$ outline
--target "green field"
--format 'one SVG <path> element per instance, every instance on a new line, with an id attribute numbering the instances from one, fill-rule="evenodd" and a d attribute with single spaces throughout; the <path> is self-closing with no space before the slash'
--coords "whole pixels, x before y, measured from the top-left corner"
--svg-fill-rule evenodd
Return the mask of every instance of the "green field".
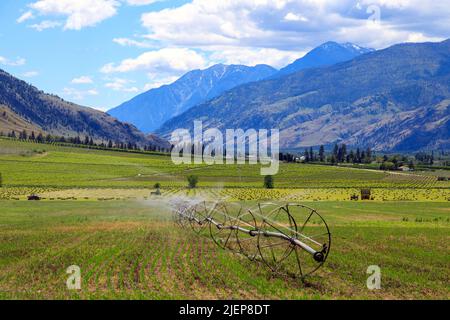
<path id="1" fill-rule="evenodd" d="M 160 181 L 164 187 L 186 187 L 186 176 L 194 174 L 200 177 L 199 186 L 219 188 L 226 187 L 262 187 L 263 178 L 257 165 L 185 165 L 175 166 L 171 161 L 170 157 L 73 148 L 4 140 L 0 139 L 0 171 L 3 175 L 4 186 L 15 187 L 73 188 L 147 188 Z M 450 188 L 450 181 L 438 181 L 435 176 L 420 174 L 389 173 L 380 171 L 316 165 L 291 164 L 281 164 L 280 171 L 276 177 L 276 186 L 280 188 L 348 188 L 352 187 L 415 188 Z"/>
<path id="2" fill-rule="evenodd" d="M 0 299 L 111 299 L 215 299 L 220 298 L 273 299 L 448 299 L 450 295 L 450 184 L 429 173 L 390 173 L 372 170 L 297 164 L 282 164 L 280 172 L 275 178 L 275 190 L 264 190 L 258 166 L 216 166 L 196 165 L 174 166 L 167 156 L 100 151 L 13 141 L 0 139 L 0 170 L 4 184 L 0 191 Z M 251 262 L 246 258 L 218 248 L 210 238 L 178 227 L 173 223 L 169 199 L 186 197 L 237 202 L 246 207 L 255 206 L 258 201 L 292 201 L 304 203 L 320 212 L 329 224 L 333 236 L 331 252 L 325 266 L 304 282 L 285 276 L 274 276 L 258 262 Z M 71 291 L 66 288 L 66 268 L 72 265 L 81 266 L 82 291 Z M 371 291 L 366 288 L 367 268 L 370 264 L 380 266 L 382 273 L 382 290 Z M 374 201 L 350 201 L 348 196 L 359 193 L 361 187 L 372 187 Z M 198 175 L 201 184 L 197 190 L 186 190 L 186 175 Z M 155 182 L 161 182 L 163 196 L 157 199 L 148 196 Z M 39 202 L 26 202 L 26 196 L 34 192 L 46 198 Z"/>
<path id="3" fill-rule="evenodd" d="M 3 201 L 0 217 L 1 227 L 0 298 L 36 298 L 41 299 L 90 298 L 201 299 L 232 298 L 254 299 L 267 298 L 283 299 L 386 298 L 432 298 L 447 299 L 449 295 L 450 236 L 449 209 L 447 204 L 401 203 L 381 203 L 320 202 L 315 207 L 325 216 L 331 227 L 333 238 L 332 250 L 327 264 L 304 284 L 297 279 L 285 277 L 274 277 L 259 263 L 250 262 L 245 258 L 218 248 L 209 237 L 199 236 L 188 230 L 175 227 L 168 209 L 142 202 L 42 202 L 38 204 L 16 201 Z M 68 276 L 65 271 L 69 265 L 79 265 L 82 273 L 82 290 L 75 293 L 66 289 L 65 282 Z M 366 270 L 369 265 L 380 265 L 382 272 L 382 290 L 374 292 L 366 288 Z"/>

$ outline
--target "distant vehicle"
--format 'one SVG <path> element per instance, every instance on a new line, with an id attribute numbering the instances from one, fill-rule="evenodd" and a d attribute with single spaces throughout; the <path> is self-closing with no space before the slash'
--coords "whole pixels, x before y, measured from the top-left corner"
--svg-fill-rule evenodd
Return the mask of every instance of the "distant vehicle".
<path id="1" fill-rule="evenodd" d="M 42 200 L 40 199 L 42 198 L 37 195 L 33 194 L 29 196 L 28 195 L 28 200 L 31 201 L 37 201 Z"/>
<path id="2" fill-rule="evenodd" d="M 371 200 L 371 189 L 361 189 L 361 200 Z"/>

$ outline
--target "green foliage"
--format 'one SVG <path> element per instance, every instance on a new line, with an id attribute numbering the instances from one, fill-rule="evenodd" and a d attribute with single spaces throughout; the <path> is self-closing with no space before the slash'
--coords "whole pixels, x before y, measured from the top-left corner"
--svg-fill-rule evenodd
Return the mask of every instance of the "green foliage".
<path id="1" fill-rule="evenodd" d="M 187 177 L 188 183 L 189 188 L 194 189 L 192 188 L 196 188 L 199 180 L 198 176 L 194 175 L 190 175 Z"/>
<path id="2" fill-rule="evenodd" d="M 267 189 L 273 189 L 274 187 L 274 179 L 272 175 L 268 175 L 264 177 L 264 187 Z"/>

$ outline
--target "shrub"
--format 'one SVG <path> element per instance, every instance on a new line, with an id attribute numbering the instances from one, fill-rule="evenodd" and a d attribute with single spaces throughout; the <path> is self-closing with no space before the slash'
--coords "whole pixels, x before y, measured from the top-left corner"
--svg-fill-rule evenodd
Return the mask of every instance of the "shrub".
<path id="1" fill-rule="evenodd" d="M 266 177 L 265 175 L 264 182 L 264 187 L 267 189 L 273 189 L 274 187 L 274 180 L 272 175 L 267 175 Z"/>
<path id="2" fill-rule="evenodd" d="M 196 187 L 198 183 L 198 177 L 194 175 L 191 175 L 187 177 L 189 188 L 196 188 Z"/>

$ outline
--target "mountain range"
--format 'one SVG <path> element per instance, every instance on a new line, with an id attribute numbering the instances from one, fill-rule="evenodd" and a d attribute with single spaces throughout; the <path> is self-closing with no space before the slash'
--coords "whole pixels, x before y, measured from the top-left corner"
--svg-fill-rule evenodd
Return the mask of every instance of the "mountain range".
<path id="1" fill-rule="evenodd" d="M 83 137 L 87 135 L 98 141 L 100 140 L 118 142 L 135 143 L 142 146 L 149 145 L 164 147 L 168 147 L 167 142 L 153 135 L 146 135 L 130 124 L 121 122 L 106 113 L 65 101 L 57 96 L 48 94 L 0 69 L 0 131 L 6 133 L 14 130 L 18 133 L 24 130 L 29 134 L 33 131 L 37 133 L 50 134 L 57 136 L 73 137 L 78 136 Z"/>
<path id="2" fill-rule="evenodd" d="M 131 123 L 144 132 L 149 133 L 154 131 L 160 127 L 166 121 L 184 112 L 190 108 L 220 95 L 224 92 L 239 85 L 264 79 L 275 74 L 278 70 L 266 65 L 258 65 L 254 67 L 250 67 L 241 65 L 229 65 L 217 64 L 205 70 L 196 70 L 189 72 L 173 83 L 143 93 L 113 109 L 107 112 L 122 121 Z"/>
<path id="3" fill-rule="evenodd" d="M 203 120 L 205 127 L 254 129 L 265 128 L 280 128 L 280 142 L 282 148 L 301 148 L 309 146 L 326 145 L 340 142 L 352 145 L 370 146 L 377 150 L 400 150 L 413 151 L 427 149 L 450 147 L 450 40 L 439 43 L 412 43 L 395 45 L 383 50 L 367 52 L 350 60 L 325 67 L 309 68 L 283 76 L 243 85 L 230 90 L 218 97 L 196 106 L 165 123 L 156 133 L 167 138 L 175 128 L 192 128 L 193 120 Z"/>
<path id="4" fill-rule="evenodd" d="M 280 129 L 281 147 L 291 149 L 338 143 L 345 143 L 352 146 L 370 146 L 376 150 L 410 152 L 450 147 L 450 40 L 437 43 L 416 43 L 398 44 L 383 50 L 376 51 L 349 44 L 326 43 L 279 71 L 267 65 L 251 67 L 236 65 L 216 65 L 204 70 L 196 70 L 188 73 L 172 84 L 151 90 L 106 113 L 65 101 L 57 96 L 46 93 L 0 69 L 0 129 L 3 133 L 24 130 L 69 137 L 90 135 L 94 140 L 129 142 L 144 145 L 169 146 L 167 141 L 158 137 L 169 138 L 172 131 L 181 128 L 192 129 L 194 120 L 202 120 L 205 128 L 216 127 L 222 130 L 229 128 Z M 146 132 L 155 132 L 159 136 L 142 133 L 135 125 Z"/>

